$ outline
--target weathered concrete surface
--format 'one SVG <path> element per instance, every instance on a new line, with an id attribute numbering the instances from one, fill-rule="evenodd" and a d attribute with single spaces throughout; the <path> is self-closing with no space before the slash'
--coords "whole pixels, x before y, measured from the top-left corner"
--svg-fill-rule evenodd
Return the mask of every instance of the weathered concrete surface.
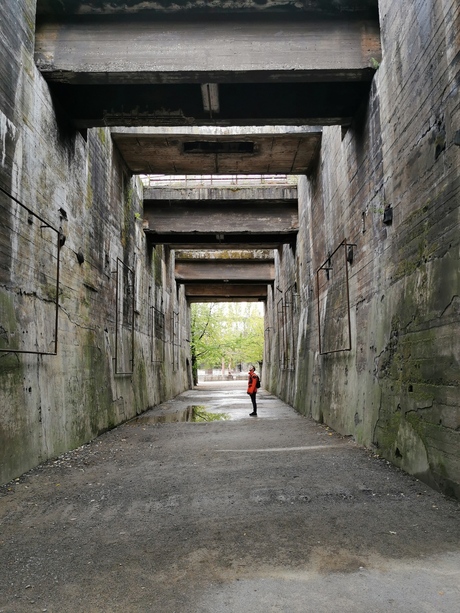
<path id="1" fill-rule="evenodd" d="M 343 18 L 337 21 L 305 19 L 299 17 L 268 19 L 251 19 L 246 16 L 232 15 L 217 19 L 190 16 L 185 20 L 159 17 L 154 13 L 141 19 L 131 20 L 127 16 L 118 20 L 103 18 L 44 23 L 37 26 L 34 60 L 47 81 L 79 84 L 136 83 L 168 83 L 193 82 L 195 75 L 219 75 L 217 83 L 238 81 L 238 75 L 252 74 L 259 75 L 259 81 L 266 82 L 284 77 L 288 81 L 299 79 L 313 82 L 320 80 L 360 81 L 371 79 L 372 59 L 379 61 L 381 54 L 378 22 Z M 214 83 L 217 81 L 198 78 L 197 83 Z"/>
<path id="2" fill-rule="evenodd" d="M 388 611 L 454 613 L 460 599 L 460 538 L 458 505 L 353 443 L 304 417 L 263 390 L 259 400 L 260 417 L 251 420 L 244 382 L 228 383 L 204 384 L 143 416 L 140 422 L 130 422 L 83 447 L 33 471 L 0 490 L 0 519 L 2 526 L 0 553 L 1 613 L 48 611 L 52 613 L 174 612 L 195 613 L 263 613 L 270 611 L 290 613 L 363 613 Z M 233 418 L 226 422 L 153 424 L 146 421 L 154 415 L 172 418 L 173 414 L 192 405 L 204 406 L 209 412 L 225 412 Z"/>
<path id="3" fill-rule="evenodd" d="M 162 247 L 148 250 L 141 224 L 141 185 L 131 178 L 113 146 L 108 129 L 89 130 L 86 138 L 70 129 L 64 117 L 56 114 L 50 94 L 33 61 L 34 2 L 6 0 L 0 8 L 0 214 L 0 350 L 0 384 L 0 482 L 5 482 L 47 459 L 84 443 L 103 431 L 188 388 L 187 312 L 183 290 L 176 293 L 173 258 L 168 258 Z M 62 233 L 64 242 L 61 250 L 57 355 L 38 355 L 55 347 L 54 309 L 57 276 L 56 233 L 43 226 L 40 218 Z M 181 312 L 180 318 L 172 330 L 173 312 Z M 17 354 L 17 350 L 37 353 Z M 131 363 L 133 346 L 135 358 Z"/>
<path id="4" fill-rule="evenodd" d="M 166 244 L 180 250 L 214 248 L 241 250 L 246 248 L 261 249 L 274 249 L 285 243 L 295 243 L 298 230 L 297 186 L 293 187 L 275 187 L 253 188 L 236 187 L 228 188 L 190 188 L 184 189 L 146 188 L 144 192 L 143 219 L 144 232 L 153 244 Z"/>
<path id="5" fill-rule="evenodd" d="M 175 278 L 178 283 L 192 284 L 193 283 L 218 282 L 222 283 L 226 281 L 240 283 L 263 284 L 267 285 L 273 283 L 275 276 L 275 272 L 274 261 L 270 262 L 265 260 L 246 260 L 224 259 L 218 261 L 214 259 L 190 260 L 180 260 L 176 259 L 175 266 Z"/>
<path id="6" fill-rule="evenodd" d="M 163 187 L 146 187 L 143 192 L 145 201 L 158 200 L 170 200 L 177 201 L 181 200 L 194 201 L 226 201 L 243 200 L 248 204 L 256 200 L 260 202 L 271 201 L 296 201 L 298 196 L 297 185 L 276 186 L 270 185 L 241 186 L 237 184 L 223 187 Z"/>
<path id="7" fill-rule="evenodd" d="M 340 14 L 359 15 L 377 18 L 378 14 L 377 0 L 303 0 L 303 2 L 287 2 L 283 0 L 176 0 L 172 2 L 168 0 L 112 0 L 109 5 L 105 0 L 68 0 L 58 3 L 53 0 L 38 0 L 37 12 L 40 17 L 47 17 L 63 15 L 135 14 L 152 11 L 170 13 L 193 12 L 197 10 L 201 12 L 222 13 L 238 11 L 265 12 L 293 12 L 324 16 L 336 16 Z"/>
<path id="8" fill-rule="evenodd" d="M 230 283 L 225 282 L 223 283 L 208 283 L 200 284 L 196 283 L 184 286 L 185 294 L 188 303 L 199 302 L 251 302 L 266 301 L 268 294 L 268 285 L 255 284 L 257 285 Z"/>
<path id="9" fill-rule="evenodd" d="M 274 126 L 270 128 L 244 128 L 203 127 L 199 130 L 195 127 L 183 128 L 111 128 L 111 135 L 117 147 L 131 171 L 136 174 L 163 173 L 200 175 L 201 174 L 239 174 L 247 172 L 254 174 L 307 174 L 317 162 L 321 141 L 322 128 L 305 126 L 300 127 Z M 210 151 L 199 151 L 210 147 L 214 148 Z"/>
<path id="10" fill-rule="evenodd" d="M 335 19 L 295 14 L 248 16 L 232 6 L 225 16 L 212 12 L 205 16 L 198 10 L 184 18 L 173 14 L 163 15 L 152 6 L 142 17 L 114 16 L 110 8 L 96 17 L 66 19 L 59 15 L 39 20 L 36 33 L 35 61 L 49 83 L 55 97 L 78 128 L 106 126 L 200 126 L 331 125 L 348 123 L 367 96 L 376 66 L 381 58 L 381 51 L 378 20 L 344 12 L 337 5 Z"/>
<path id="11" fill-rule="evenodd" d="M 299 310 L 293 323 L 279 321 L 275 299 L 270 303 L 269 325 L 283 330 L 271 339 L 265 362 L 264 384 L 302 411 L 376 449 L 391 461 L 443 491 L 460 497 L 460 361 L 459 328 L 460 264 L 459 221 L 460 183 L 458 177 L 460 149 L 454 142 L 460 120 L 460 102 L 458 94 L 460 6 L 452 0 L 436 2 L 412 1 L 403 16 L 399 1 L 380 1 L 384 57 L 375 78 L 369 102 L 346 133 L 337 128 L 324 128 L 320 164 L 310 180 L 299 181 L 299 238 L 295 254 L 286 249 L 280 254 L 278 287 L 285 293 L 296 282 Z M 350 301 L 351 351 L 319 355 L 319 326 L 329 348 L 348 328 L 344 272 L 333 261 L 328 280 L 323 271 L 318 295 L 315 273 L 345 238 L 354 245 L 352 263 L 348 265 Z M 392 224 L 383 223 L 386 208 L 391 206 Z M 296 369 L 284 356 L 294 352 Z M 286 368 L 278 369 L 279 357 Z M 321 305 L 318 321 L 318 299 Z"/>
<path id="12" fill-rule="evenodd" d="M 227 250 L 217 249 L 213 250 L 175 250 L 175 261 L 182 260 L 190 261 L 206 259 L 222 261 L 235 259 L 238 260 L 273 261 L 273 250 L 269 249 L 265 250 L 253 250 L 249 249 L 239 250 Z"/>
<path id="13" fill-rule="evenodd" d="M 240 302 L 251 301 L 265 301 L 267 297 L 267 283 L 272 283 L 274 277 L 273 250 L 197 250 L 175 250 L 175 257 L 176 269 L 179 264 L 197 263 L 207 265 L 214 264 L 223 282 L 218 282 L 214 279 L 212 283 L 208 281 L 188 283 L 184 283 L 185 296 L 188 303 L 197 302 L 223 302 L 236 301 Z M 264 282 L 256 269 L 249 278 L 245 266 L 252 262 L 256 264 L 269 263 L 272 277 Z M 246 277 L 239 282 L 224 276 L 224 268 L 233 264 L 239 265 L 241 271 L 246 271 Z"/>
<path id="14" fill-rule="evenodd" d="M 163 235 L 172 234 L 171 240 L 182 234 L 196 233 L 202 235 L 211 233 L 240 234 L 252 234 L 248 239 L 248 245 L 254 237 L 277 233 L 282 234 L 291 233 L 298 230 L 298 212 L 297 201 L 239 200 L 224 199 L 220 200 L 183 201 L 161 200 L 144 200 L 144 208 L 143 215 L 145 232 Z"/>

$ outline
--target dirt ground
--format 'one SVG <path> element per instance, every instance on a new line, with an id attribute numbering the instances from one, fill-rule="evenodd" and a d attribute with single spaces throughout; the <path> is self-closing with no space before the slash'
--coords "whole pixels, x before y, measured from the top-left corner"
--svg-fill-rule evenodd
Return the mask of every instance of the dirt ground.
<path id="1" fill-rule="evenodd" d="M 45 612 L 53 613 L 128 612 L 177 613 L 264 612 L 306 613 L 460 612 L 460 506 L 333 431 L 299 415 L 262 389 L 259 398 L 259 418 L 248 417 L 251 407 L 243 382 L 204 384 L 130 422 L 0 488 L 0 613 Z M 229 419 L 223 421 L 158 423 L 159 419 L 172 421 L 193 406 L 211 413 L 226 413 Z"/>

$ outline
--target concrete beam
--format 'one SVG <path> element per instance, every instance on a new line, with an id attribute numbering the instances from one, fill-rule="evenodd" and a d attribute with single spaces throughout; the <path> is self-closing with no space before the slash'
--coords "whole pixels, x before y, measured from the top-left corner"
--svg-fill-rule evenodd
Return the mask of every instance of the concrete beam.
<path id="1" fill-rule="evenodd" d="M 269 249 L 262 250 L 250 249 L 240 249 L 225 250 L 219 249 L 205 250 L 201 251 L 196 249 L 190 250 L 175 249 L 175 261 L 193 261 L 206 259 L 207 260 L 214 260 L 218 262 L 222 260 L 244 260 L 267 261 L 271 263 L 274 261 L 274 257 L 273 250 Z"/>
<path id="2" fill-rule="evenodd" d="M 137 19 L 110 19 L 101 17 L 85 20 L 45 23 L 39 24 L 36 33 L 35 58 L 37 65 L 48 81 L 79 84 L 146 84 L 213 83 L 290 81 L 356 81 L 369 80 L 372 75 L 372 58 L 379 60 L 381 54 L 378 22 L 371 20 L 357 20 L 344 17 L 336 21 L 277 16 L 276 20 L 261 17 L 254 19 L 234 15 L 223 18 L 189 17 L 185 20 L 169 17 Z"/>
<path id="3" fill-rule="evenodd" d="M 167 236 L 182 235 L 235 235 L 245 236 L 249 234 L 263 235 L 286 234 L 296 233 L 299 227 L 297 201 L 268 201 L 264 200 L 246 201 L 242 200 L 234 201 L 193 201 L 172 201 L 144 200 L 144 231 L 148 233 Z"/>
<path id="4" fill-rule="evenodd" d="M 187 14 L 199 12 L 203 14 L 210 13 L 215 13 L 229 14 L 236 11 L 244 12 L 267 13 L 273 12 L 280 13 L 284 12 L 326 17 L 341 14 L 355 14 L 372 18 L 378 18 L 378 5 L 377 0 L 335 0 L 331 1 L 319 0 L 305 0 L 301 2 L 286 2 L 286 0 L 213 0 L 209 2 L 190 0 L 137 0 L 111 0 L 109 4 L 106 0 L 68 0 L 57 2 L 53 0 L 38 0 L 37 7 L 38 18 L 63 16 L 100 15 L 126 15 L 155 13 L 156 14 Z"/>
<path id="5" fill-rule="evenodd" d="M 258 285 L 267 285 L 273 283 L 275 279 L 275 270 L 274 261 L 260 260 L 211 260 L 204 259 L 200 260 L 184 260 L 175 262 L 175 274 L 176 282 L 191 284 L 195 283 L 202 284 L 225 283 L 232 283 Z"/>
<path id="6" fill-rule="evenodd" d="M 298 193 L 297 185 L 269 185 L 255 184 L 250 186 L 237 184 L 233 185 L 227 184 L 221 187 L 211 186 L 197 186 L 192 182 L 186 187 L 161 186 L 157 187 L 144 187 L 143 194 L 144 204 L 149 207 L 153 207 L 157 201 L 172 203 L 176 201 L 184 201 L 196 203 L 196 201 L 211 201 L 217 205 L 230 201 L 243 201 L 247 203 L 256 202 L 277 201 L 281 203 L 297 203 Z M 214 181 L 218 181 L 220 177 L 214 177 Z"/>
<path id="7" fill-rule="evenodd" d="M 50 84 L 53 95 L 79 129 L 101 126 L 180 125 L 252 126 L 271 125 L 328 125 L 349 123 L 361 103 L 368 95 L 375 64 L 381 57 L 379 29 L 377 20 L 351 19 L 342 14 L 340 20 L 314 19 L 290 15 L 271 18 L 261 16 L 256 19 L 232 14 L 224 18 L 217 16 L 190 15 L 186 20 L 167 16 L 142 19 L 120 19 L 103 17 L 63 22 L 41 23 L 37 27 L 35 57 L 37 65 Z"/>
<path id="8" fill-rule="evenodd" d="M 249 166 L 251 174 L 308 174 L 317 161 L 321 144 L 322 132 L 321 128 L 307 128 L 297 129 L 287 126 L 284 133 L 270 131 L 256 132 L 247 127 L 247 133 L 232 133 L 222 128 L 209 129 L 200 134 L 195 130 L 174 130 L 161 132 L 159 128 L 142 128 L 137 129 L 121 128 L 112 128 L 112 138 L 130 170 L 135 174 L 238 174 L 248 172 Z"/>
<path id="9" fill-rule="evenodd" d="M 234 249 L 280 249 L 283 245 L 288 244 L 295 248 L 297 237 L 297 229 L 296 231 L 281 233 L 274 233 L 266 232 L 262 234 L 249 233 L 243 234 L 237 232 L 233 233 L 220 234 L 204 233 L 196 234 L 186 233 L 175 233 L 159 234 L 150 232 L 146 232 L 147 242 L 151 245 L 166 245 L 176 249 L 200 250 L 215 249 L 223 249 L 227 250 Z"/>
<path id="10" fill-rule="evenodd" d="M 263 301 L 267 299 L 267 286 L 246 284 L 242 285 L 231 283 L 215 283 L 211 284 L 193 284 L 191 285 L 185 284 L 185 295 L 188 302 L 216 302 L 253 301 Z"/>
<path id="11" fill-rule="evenodd" d="M 144 230 L 150 243 L 157 245 L 164 244 L 183 249 L 225 248 L 230 249 L 275 249 L 284 244 L 295 244 L 298 231 L 298 220 L 297 201 L 193 201 L 168 201 L 144 201 Z"/>

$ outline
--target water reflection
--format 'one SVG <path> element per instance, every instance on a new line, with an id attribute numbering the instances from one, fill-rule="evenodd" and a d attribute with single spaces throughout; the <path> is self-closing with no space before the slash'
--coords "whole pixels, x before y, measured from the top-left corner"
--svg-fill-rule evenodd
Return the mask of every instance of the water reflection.
<path id="1" fill-rule="evenodd" d="M 157 415 L 148 414 L 140 416 L 131 421 L 135 423 L 153 424 L 160 423 L 197 422 L 206 422 L 226 420 L 230 420 L 230 415 L 226 413 L 213 413 L 206 411 L 206 407 L 203 405 L 190 405 L 185 409 L 168 413 Z"/>

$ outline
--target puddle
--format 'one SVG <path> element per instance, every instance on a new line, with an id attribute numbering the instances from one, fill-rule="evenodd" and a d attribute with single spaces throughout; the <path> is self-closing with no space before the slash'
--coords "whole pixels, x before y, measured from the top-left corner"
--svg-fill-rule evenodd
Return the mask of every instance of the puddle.
<path id="1" fill-rule="evenodd" d="M 132 423 L 145 423 L 149 424 L 164 423 L 193 422 L 206 422 L 226 420 L 230 420 L 230 415 L 226 413 L 212 413 L 206 410 L 205 406 L 201 405 L 190 405 L 185 409 L 169 413 L 158 415 L 142 415 L 132 421 Z"/>

